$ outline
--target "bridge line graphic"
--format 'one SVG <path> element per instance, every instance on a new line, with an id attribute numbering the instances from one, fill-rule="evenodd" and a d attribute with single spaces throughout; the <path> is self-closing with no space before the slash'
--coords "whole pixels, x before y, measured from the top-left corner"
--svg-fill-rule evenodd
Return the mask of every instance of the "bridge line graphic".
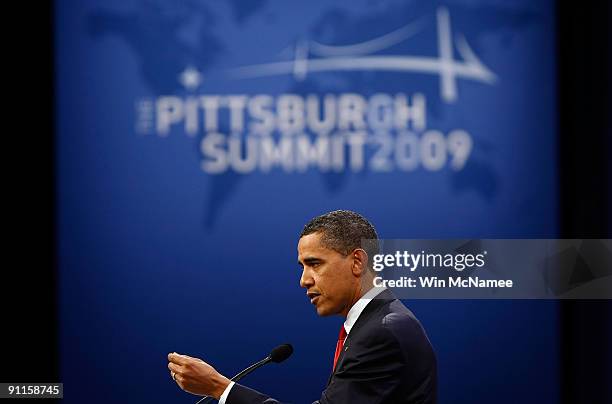
<path id="1" fill-rule="evenodd" d="M 391 55 L 378 55 L 358 56 L 387 48 L 411 37 L 423 28 L 423 22 L 419 21 L 377 38 L 357 44 L 341 46 L 324 45 L 313 41 L 305 41 L 296 43 L 294 60 L 244 66 L 232 69 L 228 72 L 235 78 L 242 79 L 291 74 L 299 81 L 304 80 L 309 73 L 336 71 L 385 71 L 408 72 L 437 75 L 440 79 L 440 96 L 446 102 L 450 103 L 457 100 L 457 78 L 466 79 L 489 84 L 495 83 L 498 77 L 481 62 L 472 50 L 463 35 L 456 35 L 454 43 L 462 60 L 453 59 L 453 44 L 449 9 L 440 6 L 436 12 L 438 47 L 438 57 Z M 319 58 L 309 58 L 309 54 L 326 56 Z"/>

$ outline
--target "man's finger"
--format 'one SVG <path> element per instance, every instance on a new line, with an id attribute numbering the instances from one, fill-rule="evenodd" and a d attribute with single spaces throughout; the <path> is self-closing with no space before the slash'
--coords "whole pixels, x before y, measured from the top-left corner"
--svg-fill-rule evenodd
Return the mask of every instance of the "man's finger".
<path id="1" fill-rule="evenodd" d="M 175 373 L 180 373 L 181 369 L 181 366 L 171 362 L 168 364 L 168 368 L 169 370 L 174 372 Z"/>
<path id="2" fill-rule="evenodd" d="M 168 354 L 168 359 L 170 362 L 178 364 L 178 365 L 182 365 L 188 362 L 190 360 L 187 358 L 183 357 L 183 355 L 178 354 L 174 352 L 175 353 L 172 353 Z"/>
<path id="3" fill-rule="evenodd" d="M 203 362 L 201 359 L 194 357 L 192 357 L 188 355 L 181 354 L 180 356 L 188 360 L 192 361 L 196 361 Z"/>

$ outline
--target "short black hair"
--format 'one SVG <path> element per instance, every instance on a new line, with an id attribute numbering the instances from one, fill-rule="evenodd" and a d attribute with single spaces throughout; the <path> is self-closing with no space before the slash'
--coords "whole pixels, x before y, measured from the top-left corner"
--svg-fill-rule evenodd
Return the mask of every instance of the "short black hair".
<path id="1" fill-rule="evenodd" d="M 349 254 L 354 250 L 358 248 L 363 248 L 367 253 L 371 261 L 373 255 L 378 253 L 378 236 L 374 227 L 366 218 L 355 212 L 347 210 L 336 210 L 316 217 L 310 220 L 304 227 L 300 235 L 300 238 L 310 234 L 318 233 L 322 233 L 321 242 L 324 247 L 331 249 L 345 256 Z M 368 242 L 367 245 L 362 245 L 362 240 L 376 240 L 373 242 Z"/>

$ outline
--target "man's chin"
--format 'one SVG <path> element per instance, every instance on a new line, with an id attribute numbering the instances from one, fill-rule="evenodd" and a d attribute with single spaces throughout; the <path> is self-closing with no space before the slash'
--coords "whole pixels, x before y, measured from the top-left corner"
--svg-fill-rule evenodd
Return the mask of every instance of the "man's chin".
<path id="1" fill-rule="evenodd" d="M 330 308 L 326 307 L 318 306 L 317 308 L 316 306 L 317 315 L 321 317 L 330 316 L 334 314 L 336 314 Z"/>

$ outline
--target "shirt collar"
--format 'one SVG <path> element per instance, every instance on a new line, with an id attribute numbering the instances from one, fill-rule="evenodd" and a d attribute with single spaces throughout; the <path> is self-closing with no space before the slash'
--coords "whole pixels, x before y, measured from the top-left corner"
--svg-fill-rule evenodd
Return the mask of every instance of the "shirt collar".
<path id="1" fill-rule="evenodd" d="M 347 315 L 347 317 L 344 323 L 344 327 L 347 334 L 348 335 L 361 314 L 365 308 L 369 303 L 372 300 L 383 291 L 387 289 L 383 287 L 373 287 L 365 294 L 352 306 Z"/>

